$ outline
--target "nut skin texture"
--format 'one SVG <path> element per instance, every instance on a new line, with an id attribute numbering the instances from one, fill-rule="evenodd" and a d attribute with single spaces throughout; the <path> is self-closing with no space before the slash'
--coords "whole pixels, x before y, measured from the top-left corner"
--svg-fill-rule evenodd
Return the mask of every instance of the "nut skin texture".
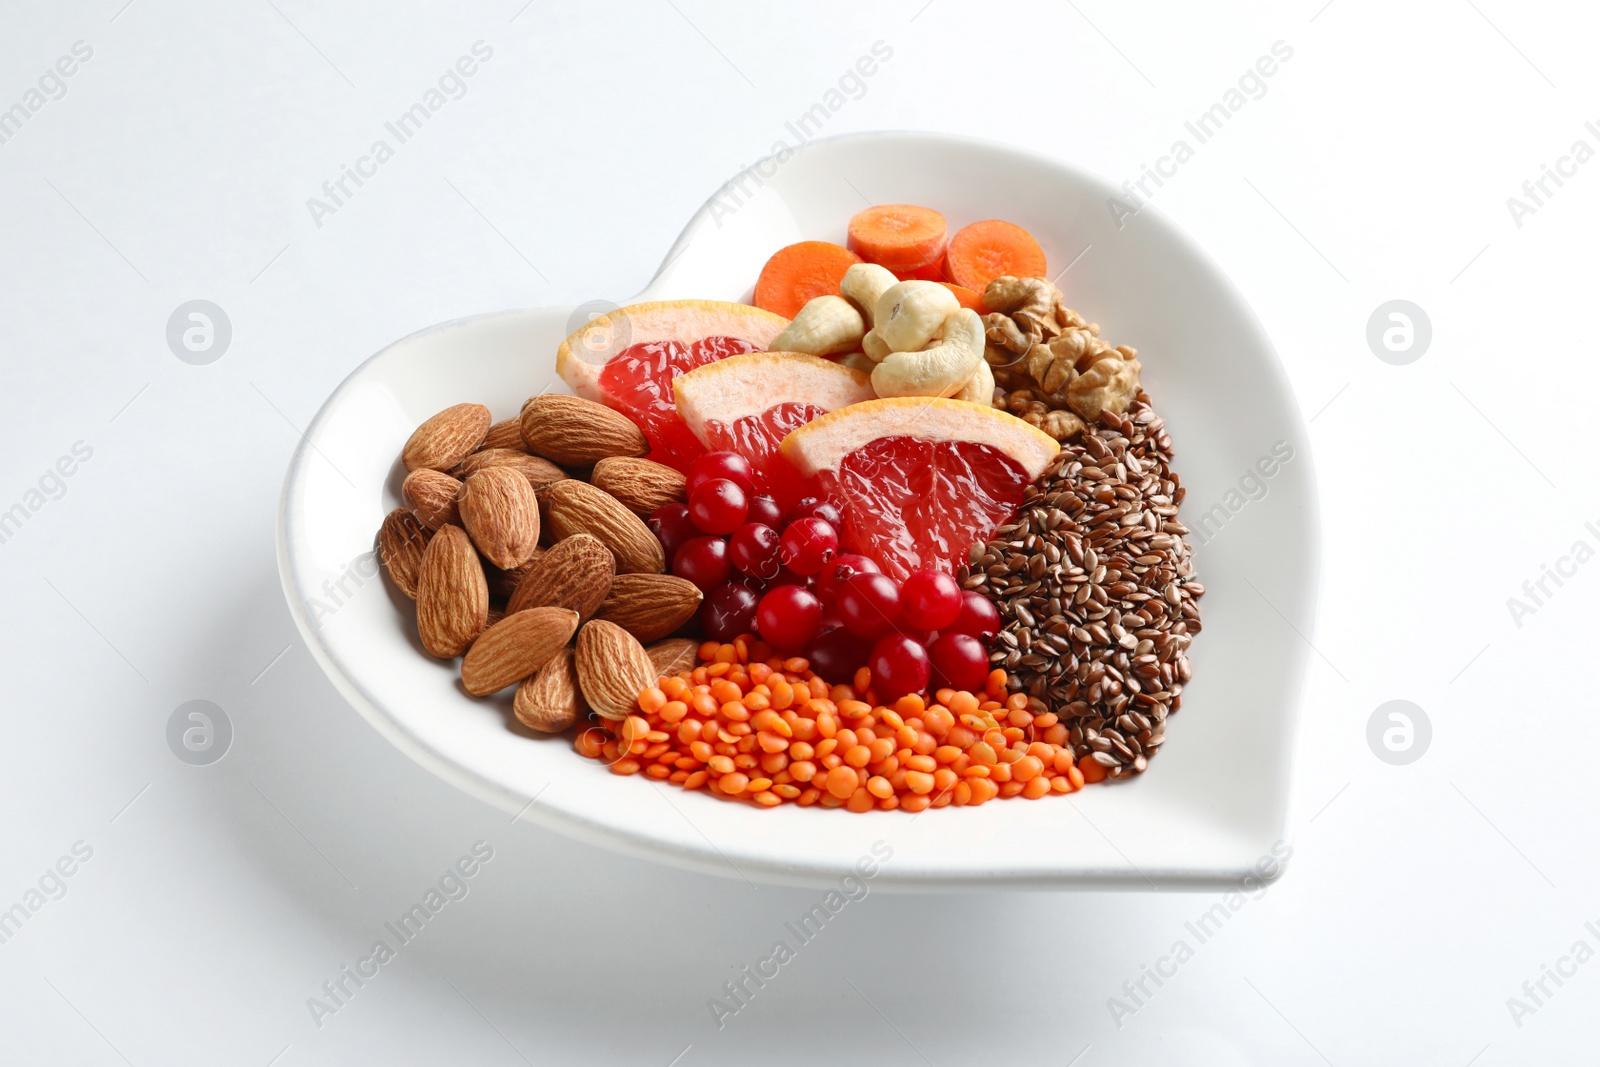
<path id="1" fill-rule="evenodd" d="M 552 541 L 558 542 L 577 533 L 586 533 L 600 540 L 616 557 L 617 573 L 661 573 L 665 568 L 666 562 L 661 544 L 642 519 L 604 491 L 579 480 L 569 479 L 552 484 L 544 490 L 541 500 L 547 530 Z"/>
<path id="2" fill-rule="evenodd" d="M 554 734 L 570 728 L 588 710 L 579 691 L 572 648 L 562 648 L 533 675 L 519 685 L 513 701 L 513 711 L 519 722 L 535 731 Z"/>
<path id="3" fill-rule="evenodd" d="M 491 424 L 491 418 L 488 408 L 478 404 L 464 403 L 447 408 L 425 421 L 414 431 L 402 450 L 402 461 L 409 472 L 425 468 L 448 472 L 483 443 Z"/>
<path id="4" fill-rule="evenodd" d="M 493 423 L 490 427 L 479 451 L 495 449 L 508 449 L 526 452 L 526 446 L 521 434 L 520 416 Z"/>
<path id="5" fill-rule="evenodd" d="M 789 351 L 824 356 L 851 352 L 858 348 L 867 329 L 864 318 L 856 306 L 842 296 L 824 295 L 812 299 L 803 306 L 788 327 L 774 339 L 769 347 L 771 351 Z"/>
<path id="6" fill-rule="evenodd" d="M 460 523 L 458 499 L 462 483 L 451 475 L 428 468 L 421 468 L 407 475 L 401 487 L 401 494 L 418 521 L 429 530 L 436 530 L 446 525 Z"/>
<path id="7" fill-rule="evenodd" d="M 556 606 L 575 611 L 581 620 L 586 620 L 597 611 L 611 589 L 615 575 L 615 561 L 611 552 L 598 539 L 586 534 L 576 534 L 558 542 L 541 555 L 539 565 L 526 575 L 511 596 L 507 609 L 510 614 L 537 607 Z"/>
<path id="8" fill-rule="evenodd" d="M 450 524 L 436 532 L 424 551 L 417 583 L 417 621 L 419 636 L 424 647 L 431 655 L 443 659 L 451 659 L 462 654 L 486 627 L 489 608 L 487 582 L 477 554 L 465 530 Z"/>
<path id="9" fill-rule="evenodd" d="M 568 476 L 566 472 L 546 459 L 528 454 L 519 447 L 515 449 L 503 448 L 481 449 L 466 458 L 457 469 L 457 476 L 463 478 L 480 470 L 495 466 L 504 466 L 515 470 L 524 475 L 533 489 L 537 490 Z"/>
<path id="10" fill-rule="evenodd" d="M 684 638 L 670 638 L 647 645 L 646 650 L 658 677 L 666 677 L 690 670 L 698 665 L 698 642 Z"/>
<path id="11" fill-rule="evenodd" d="M 432 533 L 406 508 L 397 508 L 386 517 L 377 535 L 376 546 L 381 565 L 395 586 L 410 599 L 416 600 L 418 579 L 424 552 Z"/>
<path id="12" fill-rule="evenodd" d="M 463 659 L 461 675 L 464 688 L 473 696 L 487 696 L 531 676 L 567 645 L 578 624 L 577 613 L 563 608 L 545 607 L 509 614 L 488 629 L 474 641 Z"/>
<path id="13" fill-rule="evenodd" d="M 664 574 L 624 574 L 617 577 L 595 617 L 617 624 L 645 643 L 657 641 L 675 632 L 698 613 L 703 597 L 701 590 L 686 579 Z"/>
<path id="14" fill-rule="evenodd" d="M 529 399 L 523 406 L 520 421 L 521 434 L 529 451 L 563 466 L 588 467 L 607 457 L 644 455 L 650 447 L 642 431 L 624 415 L 593 401 L 564 394 L 545 394 Z"/>
<path id="15" fill-rule="evenodd" d="M 538 550 L 540 519 L 537 496 L 525 477 L 510 466 L 487 467 L 470 475 L 463 482 L 458 501 L 461 521 L 479 549 L 488 560 L 501 569 L 512 569 L 527 561 Z"/>
<path id="16" fill-rule="evenodd" d="M 490 594 L 492 602 L 497 601 L 504 604 L 514 595 L 515 591 L 528 574 L 536 568 L 545 551 L 541 548 L 527 561 L 515 568 L 503 570 L 486 561 L 483 561 Z"/>
<path id="17" fill-rule="evenodd" d="M 630 457 L 609 457 L 596 463 L 591 474 L 590 484 L 608 493 L 641 518 L 645 518 L 666 504 L 685 501 L 685 475 L 673 468 L 647 459 Z"/>
<path id="18" fill-rule="evenodd" d="M 658 678 L 651 660 L 640 642 L 620 626 L 601 620 L 591 620 L 579 630 L 575 651 L 575 667 L 582 695 L 596 714 L 611 720 L 625 719 L 635 706 L 639 693 L 653 684 Z"/>

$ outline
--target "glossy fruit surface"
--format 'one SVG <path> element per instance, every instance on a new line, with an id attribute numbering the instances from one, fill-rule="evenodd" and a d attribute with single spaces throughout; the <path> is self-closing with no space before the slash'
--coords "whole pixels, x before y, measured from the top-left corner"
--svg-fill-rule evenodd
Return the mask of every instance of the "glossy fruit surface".
<path id="1" fill-rule="evenodd" d="M 935 688 L 946 687 L 975 692 L 983 689 L 990 670 L 987 652 L 977 638 L 963 633 L 951 632 L 940 636 L 926 648 L 932 667 L 932 683 Z"/>
<path id="2" fill-rule="evenodd" d="M 727 557 L 727 542 L 722 538 L 711 534 L 688 539 L 674 554 L 672 562 L 672 573 L 693 583 L 705 593 L 725 582 L 729 575 L 729 565 Z"/>
<path id="3" fill-rule="evenodd" d="M 901 634 L 892 634 L 880 639 L 873 647 L 867 664 L 872 676 L 872 687 L 879 701 L 889 702 L 910 693 L 918 693 L 927 689 L 931 673 L 931 665 L 927 651 L 919 641 Z"/>
<path id="4" fill-rule="evenodd" d="M 857 636 L 874 640 L 892 632 L 903 616 L 897 583 L 884 574 L 865 572 L 850 576 L 838 589 L 835 599 L 835 608 L 845 627 Z"/>
<path id="5" fill-rule="evenodd" d="M 830 684 L 850 684 L 857 670 L 866 665 L 872 647 L 871 643 L 851 633 L 841 626 L 821 633 L 806 646 L 804 653 L 812 668 Z"/>
<path id="6" fill-rule="evenodd" d="M 700 612 L 701 625 L 712 640 L 728 642 L 743 634 L 754 632 L 760 595 L 742 583 L 729 582 L 716 587 L 707 594 Z"/>
<path id="7" fill-rule="evenodd" d="M 956 618 L 944 628 L 948 632 L 958 632 L 977 637 L 988 645 L 1000 630 L 1001 622 L 997 608 L 986 596 L 973 590 L 967 590 L 962 593 L 962 607 Z"/>
<path id="8" fill-rule="evenodd" d="M 942 571 L 927 569 L 910 574 L 901 585 L 901 596 L 905 621 L 910 625 L 922 630 L 937 631 L 956 620 L 963 606 L 962 590 L 952 575 Z"/>
<path id="9" fill-rule="evenodd" d="M 759 523 L 778 529 L 783 525 L 784 512 L 775 499 L 769 495 L 757 494 L 749 497 L 748 506 L 747 521 Z"/>
<path id="10" fill-rule="evenodd" d="M 822 618 L 822 605 L 813 593 L 801 586 L 780 586 L 770 590 L 761 598 L 756 615 L 757 630 L 763 640 L 783 651 L 793 652 L 801 649 L 816 636 L 820 629 Z"/>
<path id="11" fill-rule="evenodd" d="M 776 530 L 760 522 L 747 522 L 734 531 L 729 540 L 729 562 L 745 575 L 769 581 L 778 574 L 780 563 L 779 554 L 780 536 Z"/>
<path id="12" fill-rule="evenodd" d="M 874 561 L 862 555 L 850 553 L 842 553 L 836 555 L 826 563 L 816 576 L 815 590 L 826 606 L 834 605 L 840 585 L 856 573 L 880 573 L 880 569 Z"/>
<path id="13" fill-rule="evenodd" d="M 672 380 L 684 372 L 738 354 L 757 350 L 757 345 L 737 337 L 713 336 L 686 344 L 675 341 L 658 341 L 631 345 L 608 361 L 598 378 L 606 402 L 633 419 L 651 443 L 650 458 L 683 470 L 706 449 L 677 415 Z"/>
<path id="14" fill-rule="evenodd" d="M 706 533 L 727 535 L 731 533 L 745 522 L 748 509 L 746 492 L 734 480 L 723 478 L 704 480 L 689 495 L 689 514 L 696 527 Z"/>
<path id="15" fill-rule="evenodd" d="M 799 574 L 809 576 L 818 573 L 837 550 L 839 541 L 835 527 L 821 518 L 803 518 L 793 521 L 783 530 L 780 543 L 780 558 L 783 565 Z"/>
<path id="16" fill-rule="evenodd" d="M 746 494 L 753 493 L 755 485 L 754 473 L 749 461 L 743 456 L 733 451 L 719 450 L 700 455 L 690 466 L 686 476 L 685 493 L 691 495 L 705 482 L 718 479 L 733 480 Z"/>
<path id="17" fill-rule="evenodd" d="M 670 561 L 684 542 L 700 534 L 690 517 L 688 506 L 683 503 L 669 503 L 654 511 L 646 523 L 663 545 L 665 557 Z"/>

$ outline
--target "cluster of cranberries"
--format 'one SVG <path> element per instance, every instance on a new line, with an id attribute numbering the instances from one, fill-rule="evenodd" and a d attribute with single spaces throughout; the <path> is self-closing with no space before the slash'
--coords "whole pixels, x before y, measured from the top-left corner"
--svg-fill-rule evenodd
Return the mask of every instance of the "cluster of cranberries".
<path id="1" fill-rule="evenodd" d="M 694 583 L 706 595 L 699 619 L 709 638 L 723 643 L 752 632 L 782 652 L 804 656 L 819 675 L 832 684 L 849 684 L 859 667 L 869 667 L 879 700 L 945 687 L 972 692 L 982 691 L 989 672 L 987 645 L 1001 625 L 997 610 L 982 594 L 962 591 L 953 576 L 937 570 L 917 571 L 898 584 L 866 556 L 839 552 L 840 510 L 818 496 L 805 498 L 784 513 L 773 497 L 756 494 L 752 467 L 741 455 L 727 451 L 709 453 L 696 460 L 687 474 L 687 504 L 667 504 L 652 515 L 648 523 L 663 545 L 673 573 Z"/>

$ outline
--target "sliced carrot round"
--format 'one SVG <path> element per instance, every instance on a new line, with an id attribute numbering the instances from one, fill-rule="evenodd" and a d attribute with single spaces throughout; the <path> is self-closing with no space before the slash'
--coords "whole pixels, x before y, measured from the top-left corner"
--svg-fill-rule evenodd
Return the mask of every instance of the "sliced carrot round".
<path id="1" fill-rule="evenodd" d="M 880 205 L 865 209 L 854 216 L 848 225 L 848 248 L 868 261 L 895 271 L 911 271 L 937 263 L 945 250 L 947 227 L 944 215 L 931 209 L 913 205 Z"/>
<path id="2" fill-rule="evenodd" d="M 1012 223 L 1001 220 L 985 220 L 968 225 L 956 233 L 949 243 L 946 260 L 949 277 L 959 285 L 981 293 L 994 278 L 1002 276 L 1027 277 L 1047 277 L 1047 260 L 1043 249 L 1027 231 Z"/>
<path id="3" fill-rule="evenodd" d="M 809 300 L 822 295 L 838 295 L 840 282 L 849 267 L 862 261 L 860 257 L 848 249 L 829 242 L 805 241 L 784 247 L 774 254 L 763 267 L 755 287 L 754 304 L 760 308 L 792 319 Z"/>
<path id="4" fill-rule="evenodd" d="M 961 307 L 975 311 L 979 315 L 987 315 L 990 311 L 983 303 L 981 294 L 965 287 L 947 282 L 938 282 L 955 295 Z"/>
<path id="5" fill-rule="evenodd" d="M 892 271 L 900 281 L 912 280 L 926 280 L 943 282 L 948 281 L 946 261 L 942 255 L 939 259 L 927 265 L 909 270 L 902 270 Z"/>

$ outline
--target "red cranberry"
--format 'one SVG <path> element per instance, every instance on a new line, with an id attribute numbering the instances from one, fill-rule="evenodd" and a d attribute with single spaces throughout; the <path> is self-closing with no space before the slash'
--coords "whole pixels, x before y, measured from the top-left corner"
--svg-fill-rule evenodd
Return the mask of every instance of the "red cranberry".
<path id="1" fill-rule="evenodd" d="M 838 506 L 824 498 L 812 496 L 804 498 L 791 507 L 786 517 L 786 521 L 789 525 L 803 518 L 819 518 L 837 529 L 842 524 L 842 514 Z"/>
<path id="2" fill-rule="evenodd" d="M 717 536 L 707 535 L 689 539 L 674 554 L 672 562 L 672 574 L 689 580 L 705 593 L 727 581 L 729 571 L 726 541 Z"/>
<path id="3" fill-rule="evenodd" d="M 779 556 L 780 534 L 770 526 L 755 522 L 747 522 L 735 531 L 729 541 L 729 559 L 732 565 L 748 576 L 763 579 L 770 579 L 776 576 L 780 568 Z"/>
<path id="4" fill-rule="evenodd" d="M 822 619 L 822 605 L 815 595 L 802 586 L 779 586 L 769 591 L 761 598 L 756 615 L 757 630 L 764 641 L 783 651 L 796 651 L 803 648 L 819 631 Z"/>
<path id="5" fill-rule="evenodd" d="M 1001 627 L 1000 617 L 995 605 L 979 592 L 969 590 L 962 593 L 962 607 L 955 620 L 946 626 L 944 630 L 967 634 L 978 638 L 986 644 L 991 643 Z"/>
<path id="6" fill-rule="evenodd" d="M 682 503 L 670 503 L 654 511 L 648 521 L 648 526 L 662 544 L 666 558 L 670 560 L 683 543 L 699 534 L 690 517 L 687 505 Z"/>
<path id="7" fill-rule="evenodd" d="M 691 495 L 704 482 L 717 479 L 728 479 L 734 481 L 747 494 L 753 493 L 755 486 L 754 472 L 748 460 L 743 456 L 731 451 L 708 452 L 697 458 L 691 465 L 686 477 L 686 494 Z"/>
<path id="8" fill-rule="evenodd" d="M 927 569 L 914 572 L 901 585 L 901 596 L 905 620 L 917 629 L 938 631 L 955 621 L 963 606 L 963 595 L 959 585 L 951 575 L 942 571 Z"/>
<path id="9" fill-rule="evenodd" d="M 901 634 L 892 634 L 882 638 L 873 646 L 868 663 L 872 678 L 872 688 L 879 701 L 890 702 L 910 693 L 919 693 L 927 689 L 931 670 L 928 653 L 920 642 Z"/>
<path id="10" fill-rule="evenodd" d="M 732 479 L 719 478 L 703 481 L 689 496 L 689 514 L 696 527 L 706 533 L 727 535 L 731 533 L 745 522 L 748 508 L 746 492 Z"/>
<path id="11" fill-rule="evenodd" d="M 722 642 L 729 642 L 741 635 L 755 632 L 756 614 L 760 598 L 755 591 L 740 583 L 727 583 L 710 590 L 700 611 L 701 623 L 710 639 Z"/>
<path id="12" fill-rule="evenodd" d="M 988 656 L 981 642 L 971 635 L 952 631 L 939 636 L 927 649 L 932 668 L 933 684 L 935 688 L 949 687 L 974 693 L 982 692 L 990 670 Z"/>
<path id="13" fill-rule="evenodd" d="M 780 555 L 783 564 L 799 574 L 810 576 L 818 573 L 838 549 L 838 537 L 835 527 L 820 518 L 807 517 L 794 520 L 786 527 L 781 536 Z"/>
<path id="14" fill-rule="evenodd" d="M 848 578 L 857 573 L 879 573 L 881 568 L 869 557 L 852 553 L 844 553 L 835 556 L 825 564 L 817 576 L 816 591 L 826 605 L 831 605 L 835 600 L 839 589 Z"/>
<path id="15" fill-rule="evenodd" d="M 748 508 L 747 521 L 766 525 L 778 530 L 783 524 L 784 513 L 781 507 L 773 497 L 766 495 L 753 495 L 748 498 Z"/>
<path id="16" fill-rule="evenodd" d="M 857 670 L 866 665 L 871 649 L 870 643 L 840 627 L 822 632 L 806 646 L 804 653 L 812 669 L 830 684 L 850 684 Z"/>
<path id="17" fill-rule="evenodd" d="M 875 640 L 891 632 L 900 621 L 902 613 L 899 590 L 892 579 L 883 574 L 864 572 L 853 575 L 840 586 L 836 596 L 836 609 L 843 624 L 851 632 L 866 639 Z"/>

